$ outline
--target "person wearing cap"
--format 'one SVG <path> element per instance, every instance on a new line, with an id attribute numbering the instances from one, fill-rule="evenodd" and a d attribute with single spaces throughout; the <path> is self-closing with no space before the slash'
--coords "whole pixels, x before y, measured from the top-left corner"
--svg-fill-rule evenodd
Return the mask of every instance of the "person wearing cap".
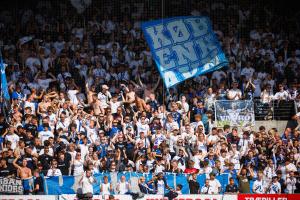
<path id="1" fill-rule="evenodd" d="M 104 110 L 109 106 L 109 102 L 112 97 L 109 91 L 109 87 L 108 86 L 104 84 L 104 86 L 103 84 L 101 88 L 103 89 L 98 93 L 98 99 L 100 100 L 100 104 L 101 112 L 104 113 L 105 113 Z"/>

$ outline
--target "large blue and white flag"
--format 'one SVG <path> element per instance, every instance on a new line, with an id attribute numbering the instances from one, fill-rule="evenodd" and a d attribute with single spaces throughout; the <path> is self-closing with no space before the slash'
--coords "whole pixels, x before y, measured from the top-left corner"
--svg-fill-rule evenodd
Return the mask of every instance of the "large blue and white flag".
<path id="1" fill-rule="evenodd" d="M 3 62 L 2 58 L 0 58 L 0 62 L 1 78 L 1 92 L 3 96 L 6 100 L 9 100 L 10 98 L 8 90 L 7 82 L 6 77 L 5 69 L 6 67 L 4 63 Z"/>
<path id="2" fill-rule="evenodd" d="M 209 18 L 205 17 L 199 17 L 186 17 L 178 17 L 151 21 L 142 23 L 142 29 L 159 71 L 167 88 L 175 85 L 187 79 L 216 70 L 228 64 L 228 62 L 221 48 L 217 38 L 213 31 Z"/>

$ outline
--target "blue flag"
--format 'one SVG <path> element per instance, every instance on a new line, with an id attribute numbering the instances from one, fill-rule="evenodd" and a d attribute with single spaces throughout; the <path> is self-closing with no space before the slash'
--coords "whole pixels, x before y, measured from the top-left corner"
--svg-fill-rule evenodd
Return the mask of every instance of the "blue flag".
<path id="1" fill-rule="evenodd" d="M 153 56 L 155 62 L 167 88 L 171 87 L 187 79 L 203 74 L 217 70 L 228 64 L 228 62 L 213 31 L 209 18 L 205 17 L 178 17 L 146 22 L 142 23 L 142 29 Z"/>
<path id="2" fill-rule="evenodd" d="M 7 100 L 11 99 L 10 98 L 8 90 L 6 76 L 5 72 L 5 68 L 2 58 L 1 58 L 0 62 L 1 78 L 1 91 L 3 95 L 3 97 Z"/>

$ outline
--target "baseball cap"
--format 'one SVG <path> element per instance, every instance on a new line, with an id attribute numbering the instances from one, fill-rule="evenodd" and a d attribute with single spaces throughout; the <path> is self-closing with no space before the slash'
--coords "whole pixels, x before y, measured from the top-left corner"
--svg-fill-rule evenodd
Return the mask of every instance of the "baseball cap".
<path id="1" fill-rule="evenodd" d="M 103 86 L 102 84 L 102 89 L 109 89 L 109 88 L 105 83 Z"/>

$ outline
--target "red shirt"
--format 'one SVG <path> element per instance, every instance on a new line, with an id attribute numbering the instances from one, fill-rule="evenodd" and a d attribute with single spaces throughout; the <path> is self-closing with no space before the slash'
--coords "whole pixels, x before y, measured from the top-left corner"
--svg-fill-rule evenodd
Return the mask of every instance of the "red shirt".
<path id="1" fill-rule="evenodd" d="M 184 171 L 184 173 L 190 174 L 197 173 L 198 173 L 198 169 L 194 168 L 186 168 Z"/>

